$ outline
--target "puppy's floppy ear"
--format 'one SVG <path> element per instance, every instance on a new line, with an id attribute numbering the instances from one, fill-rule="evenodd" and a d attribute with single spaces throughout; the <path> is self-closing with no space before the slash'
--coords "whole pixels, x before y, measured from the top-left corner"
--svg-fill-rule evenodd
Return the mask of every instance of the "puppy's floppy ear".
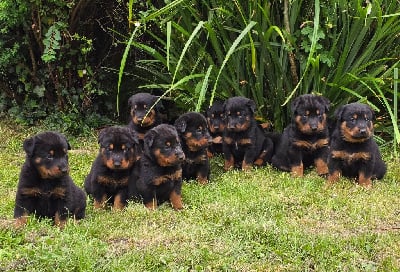
<path id="1" fill-rule="evenodd" d="M 324 105 L 325 111 L 326 112 L 328 112 L 331 104 L 330 101 L 330 100 L 323 96 L 319 96 L 320 102 Z"/>
<path id="2" fill-rule="evenodd" d="M 222 105 L 222 108 L 225 113 L 226 113 L 227 100 L 226 99 Z"/>
<path id="3" fill-rule="evenodd" d="M 128 104 L 129 108 L 133 108 L 132 107 L 134 103 L 134 98 L 135 98 L 133 94 L 128 100 Z"/>
<path id="4" fill-rule="evenodd" d="M 301 98 L 299 97 L 295 98 L 291 103 L 291 110 L 292 114 L 295 114 L 293 115 L 297 114 L 297 108 L 299 107 L 300 101 Z"/>
<path id="5" fill-rule="evenodd" d="M 65 135 L 61 134 L 58 135 L 61 137 L 64 141 L 65 139 L 65 141 L 67 145 L 67 150 L 71 150 L 71 146 Z"/>
<path id="6" fill-rule="evenodd" d="M 128 129 L 130 137 L 130 139 L 133 143 L 137 145 L 139 144 L 139 140 L 138 137 L 137 132 L 129 128 Z"/>
<path id="7" fill-rule="evenodd" d="M 368 109 L 370 112 L 371 116 L 371 120 L 374 121 L 376 120 L 376 118 L 374 110 L 368 105 L 366 105 Z"/>
<path id="8" fill-rule="evenodd" d="M 144 137 L 144 146 L 148 146 L 150 148 L 153 146 L 154 140 L 157 135 L 156 130 L 155 132 L 152 128 L 151 130 L 147 131 Z"/>
<path id="9" fill-rule="evenodd" d="M 185 132 L 187 125 L 187 118 L 180 118 L 175 122 L 175 126 L 178 132 L 182 133 Z"/>
<path id="10" fill-rule="evenodd" d="M 249 107 L 253 114 L 254 112 L 255 114 L 256 109 L 256 105 L 254 101 L 250 99 L 248 99 L 247 103 L 246 103 L 248 107 Z"/>
<path id="11" fill-rule="evenodd" d="M 342 116 L 345 106 L 346 105 L 343 105 L 339 107 L 335 110 L 334 115 L 337 120 L 338 121 L 342 121 Z"/>
<path id="12" fill-rule="evenodd" d="M 108 132 L 108 127 L 105 127 L 107 128 L 103 128 L 99 133 L 98 138 L 98 144 L 100 144 L 101 143 Z"/>
<path id="13" fill-rule="evenodd" d="M 23 144 L 23 148 L 29 158 L 30 157 L 34 154 L 33 153 L 35 145 L 35 141 L 34 137 L 30 137 L 30 138 L 25 139 Z"/>

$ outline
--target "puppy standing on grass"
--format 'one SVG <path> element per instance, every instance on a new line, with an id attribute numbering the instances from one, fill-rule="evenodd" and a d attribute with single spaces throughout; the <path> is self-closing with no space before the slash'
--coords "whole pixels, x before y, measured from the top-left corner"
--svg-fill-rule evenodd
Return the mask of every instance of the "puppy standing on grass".
<path id="1" fill-rule="evenodd" d="M 223 137 L 223 150 L 225 162 L 224 167 L 225 172 L 235 167 L 241 167 L 242 170 L 250 170 L 253 165 L 260 166 L 264 165 L 270 161 L 273 151 L 273 143 L 271 139 L 265 136 L 261 128 L 258 126 L 254 117 L 256 106 L 254 101 L 250 99 L 242 97 L 231 97 L 224 104 L 224 110 L 226 118 L 226 126 Z"/>
<path id="2" fill-rule="evenodd" d="M 223 134 L 226 126 L 225 121 L 225 116 L 223 102 L 221 101 L 215 101 L 206 111 L 205 115 L 212 140 L 212 142 L 208 149 L 209 151 L 209 157 L 211 157 L 215 154 L 223 154 L 222 144 L 223 146 Z"/>
<path id="3" fill-rule="evenodd" d="M 179 210 L 183 208 L 181 193 L 182 183 L 182 164 L 185 158 L 175 126 L 165 124 L 161 124 L 146 133 L 144 139 L 144 148 L 142 156 L 140 160 L 140 168 L 134 170 L 130 178 L 129 187 L 129 193 L 131 197 L 141 199 L 146 207 L 153 210 L 157 208 L 162 202 L 170 201 L 174 210 Z"/>
<path id="4" fill-rule="evenodd" d="M 180 137 L 182 147 L 186 158 L 182 166 L 183 172 L 183 179 L 188 179 L 195 178 L 200 184 L 204 184 L 208 183 L 210 172 L 210 166 L 207 154 L 207 148 L 212 140 L 208 130 L 206 118 L 202 114 L 194 112 L 190 112 L 182 115 L 175 121 L 175 126 Z"/>
<path id="5" fill-rule="evenodd" d="M 291 103 L 292 117 L 292 122 L 284 130 L 278 141 L 274 155 L 272 158 L 272 165 L 281 170 L 291 172 L 293 176 L 299 177 L 303 176 L 304 169 L 312 165 L 315 165 L 318 175 L 324 175 L 328 174 L 327 160 L 329 149 L 329 134 L 327 122 L 327 114 L 330 104 L 329 100 L 324 97 L 310 94 L 306 94 L 298 97 Z"/>
<path id="6" fill-rule="evenodd" d="M 337 122 L 331 137 L 331 148 L 328 160 L 329 173 L 328 180 L 328 184 L 332 184 L 339 180 L 341 175 L 353 178 L 357 178 L 359 184 L 366 187 L 371 187 L 371 179 L 382 179 L 386 172 L 386 166 L 382 159 L 378 146 L 373 138 L 373 128 L 374 114 L 371 108 L 367 105 L 359 103 L 352 103 L 340 107 L 336 110 L 335 114 Z"/>
<path id="7" fill-rule="evenodd" d="M 130 109 L 130 116 L 131 118 L 128 125 L 132 130 L 136 131 L 141 144 L 143 143 L 144 134 L 149 130 L 157 125 L 161 124 L 160 104 L 156 104 L 153 108 L 153 106 L 157 101 L 159 97 L 146 93 L 138 93 L 131 96 L 128 101 L 128 105 Z"/>
<path id="8" fill-rule="evenodd" d="M 107 203 L 113 203 L 113 210 L 121 210 L 126 206 L 128 197 L 128 180 L 132 170 L 138 159 L 138 147 L 139 143 L 135 132 L 126 127 L 121 127 L 116 126 L 102 129 L 98 138 L 98 142 L 100 146 L 100 151 L 92 166 L 91 170 L 85 180 L 84 186 L 87 193 L 94 198 L 94 208 L 104 208 Z"/>
<path id="9" fill-rule="evenodd" d="M 56 132 L 44 132 L 25 140 L 23 144 L 23 148 L 26 153 L 26 159 L 21 170 L 16 196 L 16 200 L 14 212 L 15 224 L 18 227 L 26 224 L 28 215 L 34 214 L 40 217 L 52 218 L 55 224 L 61 227 L 65 225 L 68 216 L 71 215 L 77 220 L 85 217 L 86 200 L 86 196 L 84 192 L 74 184 L 69 174 L 69 167 L 67 151 L 71 148 L 64 135 Z"/>

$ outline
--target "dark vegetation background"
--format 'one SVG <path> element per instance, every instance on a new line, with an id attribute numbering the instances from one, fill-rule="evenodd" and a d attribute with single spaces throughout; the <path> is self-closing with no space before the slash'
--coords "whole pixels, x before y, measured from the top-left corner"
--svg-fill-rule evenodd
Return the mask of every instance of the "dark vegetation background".
<path id="1" fill-rule="evenodd" d="M 85 134 L 93 128 L 116 122 L 125 123 L 127 119 L 127 98 L 136 92 L 145 91 L 160 95 L 172 117 L 184 111 L 203 110 L 214 100 L 239 95 L 254 99 L 258 103 L 258 118 L 270 120 L 278 132 L 288 123 L 289 113 L 290 97 L 311 92 L 324 95 L 332 101 L 332 112 L 338 105 L 355 101 L 369 103 L 377 113 L 377 135 L 390 142 L 398 138 L 397 105 L 395 70 L 399 67 L 400 53 L 400 4 L 399 0 L 353 1 L 331 1 L 325 0 L 303 1 L 247 1 L 242 0 L 226 1 L 217 0 L 203 1 L 177 0 L 136 1 L 68 0 L 2 0 L 0 6 L 0 113 L 26 125 L 42 124 L 49 129 L 55 129 L 72 134 Z M 118 89 L 119 76 L 121 81 Z"/>

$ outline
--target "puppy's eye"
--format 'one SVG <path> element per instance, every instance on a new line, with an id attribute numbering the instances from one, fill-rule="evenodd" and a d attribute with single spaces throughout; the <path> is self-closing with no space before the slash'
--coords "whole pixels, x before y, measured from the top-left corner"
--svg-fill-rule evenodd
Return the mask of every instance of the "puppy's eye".
<path id="1" fill-rule="evenodd" d="M 136 110 L 137 109 L 137 105 L 134 105 L 134 107 L 132 107 Z"/>
<path id="2" fill-rule="evenodd" d="M 146 109 L 147 109 L 147 105 L 143 105 L 143 108 Z"/>
<path id="3" fill-rule="evenodd" d="M 46 159 L 51 160 L 55 159 L 54 158 L 54 155 L 50 153 L 48 155 L 47 153 Z"/>
<path id="4" fill-rule="evenodd" d="M 214 118 L 216 116 L 213 114 L 211 114 L 211 118 Z"/>

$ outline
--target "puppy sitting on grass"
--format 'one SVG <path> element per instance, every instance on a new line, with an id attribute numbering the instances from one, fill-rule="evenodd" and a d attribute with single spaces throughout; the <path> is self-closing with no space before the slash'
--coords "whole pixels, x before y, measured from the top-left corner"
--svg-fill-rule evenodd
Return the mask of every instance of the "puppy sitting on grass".
<path id="1" fill-rule="evenodd" d="M 180 137 L 182 148 L 186 158 L 182 166 L 183 172 L 183 179 L 189 179 L 194 178 L 201 184 L 207 184 L 210 176 L 210 166 L 207 153 L 207 149 L 212 140 L 207 127 L 207 122 L 205 118 L 202 114 L 195 112 L 189 112 L 181 115 L 174 123 Z"/>
<path id="2" fill-rule="evenodd" d="M 382 159 L 378 146 L 373 138 L 373 122 L 375 118 L 374 114 L 371 108 L 367 105 L 359 103 L 352 103 L 339 107 L 334 114 L 337 119 L 336 125 L 332 134 L 330 151 L 328 159 L 329 174 L 328 179 L 328 185 L 337 182 L 342 175 L 348 177 L 357 179 L 359 184 L 365 187 L 371 187 L 373 179 L 382 179 L 386 172 L 386 165 Z"/>
<path id="3" fill-rule="evenodd" d="M 85 180 L 84 186 L 87 193 L 94 198 L 94 208 L 105 208 L 107 203 L 113 203 L 113 210 L 121 210 L 126 206 L 128 197 L 128 180 L 132 169 L 135 165 L 138 158 L 138 147 L 139 143 L 135 132 L 127 127 L 121 127 L 116 126 L 103 129 L 100 133 L 98 139 L 100 146 L 100 151 L 92 166 L 91 170 Z"/>
<path id="4" fill-rule="evenodd" d="M 185 158 L 175 126 L 165 124 L 161 124 L 150 130 L 144 135 L 144 148 L 142 156 L 140 160 L 140 168 L 135 169 L 131 175 L 129 185 L 129 193 L 132 198 L 142 200 L 145 206 L 149 209 L 154 210 L 162 203 L 169 201 L 175 210 L 179 210 L 183 208 L 181 193 L 182 183 L 182 164 Z"/>
<path id="5" fill-rule="evenodd" d="M 272 165 L 281 170 L 291 172 L 292 176 L 298 177 L 302 177 L 304 173 L 304 169 L 314 165 L 319 175 L 328 175 L 327 159 L 329 150 L 329 135 L 327 117 L 327 113 L 331 102 L 325 97 L 311 94 L 305 94 L 294 99 L 291 105 L 292 115 L 292 121 L 276 139 L 276 148 L 274 156 L 272 158 Z"/>
<path id="6" fill-rule="evenodd" d="M 254 165 L 258 166 L 262 166 L 269 162 L 273 153 L 273 143 L 271 139 L 265 136 L 263 131 L 257 124 L 254 115 L 256 108 L 255 102 L 253 100 L 243 97 L 231 97 L 224 104 L 224 112 L 226 119 L 226 125 L 223 136 L 223 150 L 225 162 L 224 167 L 225 171 L 232 169 L 235 167 L 244 170 L 250 170 Z"/>
<path id="7" fill-rule="evenodd" d="M 85 217 L 86 199 L 85 193 L 78 187 L 74 183 L 72 179 L 69 175 L 68 151 L 70 146 L 64 135 L 56 132 L 44 132 L 25 140 L 23 144 L 23 148 L 26 153 L 26 159 L 21 170 L 16 196 L 14 215 L 16 228 L 26 224 L 28 215 L 33 214 L 39 217 L 52 218 L 55 224 L 61 227 L 65 225 L 68 216 L 71 216 L 78 220 Z"/>

